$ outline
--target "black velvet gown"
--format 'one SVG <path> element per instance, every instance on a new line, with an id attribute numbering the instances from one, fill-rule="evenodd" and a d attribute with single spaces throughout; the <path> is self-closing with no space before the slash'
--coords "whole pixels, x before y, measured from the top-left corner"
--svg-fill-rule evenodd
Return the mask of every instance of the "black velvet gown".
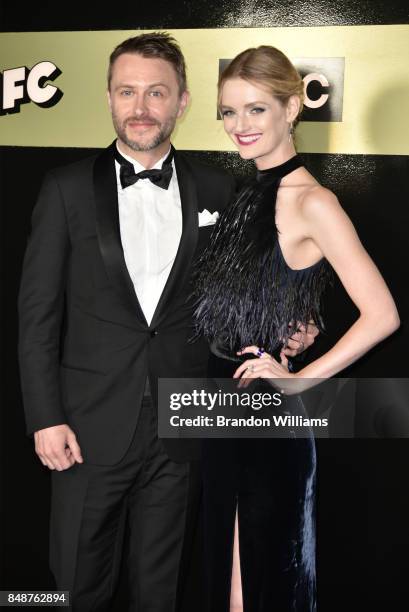
<path id="1" fill-rule="evenodd" d="M 239 544 L 244 612 L 312 612 L 316 610 L 315 543 L 315 510 L 316 456 L 313 436 L 297 438 L 295 432 L 290 438 L 270 439 L 206 439 L 202 441 L 202 457 L 204 493 L 205 574 L 208 612 L 229 612 L 235 516 L 237 511 L 239 527 Z M 308 322 L 312 317 L 321 329 L 320 296 L 329 277 L 329 268 L 325 259 L 306 269 L 294 271 L 286 265 L 278 243 L 275 222 L 275 201 L 281 178 L 303 164 L 296 155 L 280 166 L 258 173 L 256 179 L 244 188 L 235 202 L 224 212 L 215 228 L 210 245 L 197 266 L 196 285 L 198 300 L 196 315 L 198 333 L 204 333 L 211 344 L 212 353 L 209 365 L 209 377 L 230 378 L 240 363 L 234 355 L 240 347 L 255 344 L 277 357 L 283 341 L 290 336 L 287 323 Z M 303 405 L 298 396 L 292 396 L 286 408 L 290 414 L 303 414 Z M 267 381 L 259 381 L 258 385 L 268 385 Z"/>

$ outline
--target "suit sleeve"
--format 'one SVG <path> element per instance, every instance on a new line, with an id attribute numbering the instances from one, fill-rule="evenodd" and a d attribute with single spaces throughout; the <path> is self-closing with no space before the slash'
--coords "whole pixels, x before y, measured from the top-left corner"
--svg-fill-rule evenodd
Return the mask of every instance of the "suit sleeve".
<path id="1" fill-rule="evenodd" d="M 238 187 L 235 178 L 230 174 L 225 173 L 223 177 L 222 185 L 222 189 L 220 191 L 220 198 L 221 202 L 220 205 L 220 209 L 222 210 L 230 205 L 235 200 L 238 191 Z"/>
<path id="2" fill-rule="evenodd" d="M 229 180 L 230 178 L 229 185 L 229 194 L 228 203 L 230 204 L 236 199 L 238 192 L 238 185 L 234 177 L 230 175 Z"/>
<path id="3" fill-rule="evenodd" d="M 50 173 L 44 181 L 39 197 L 32 216 L 32 227 L 24 259 L 18 305 L 19 313 L 19 356 L 20 372 L 27 431 L 27 435 L 44 428 L 66 423 L 61 396 L 59 365 L 61 329 L 63 319 L 67 264 L 70 251 L 70 243 L 64 202 L 56 178 Z"/>

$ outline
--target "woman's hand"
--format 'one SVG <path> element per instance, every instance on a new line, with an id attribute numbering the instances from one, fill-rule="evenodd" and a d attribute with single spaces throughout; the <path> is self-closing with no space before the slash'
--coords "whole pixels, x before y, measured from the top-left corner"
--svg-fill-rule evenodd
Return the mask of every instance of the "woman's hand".
<path id="1" fill-rule="evenodd" d="M 281 364 L 273 357 L 255 345 L 246 347 L 236 353 L 239 355 L 243 355 L 247 353 L 253 354 L 259 357 L 259 359 L 248 359 L 241 364 L 234 373 L 233 378 L 241 378 L 237 388 L 242 388 L 246 387 L 250 384 L 252 379 L 262 378 L 265 379 L 293 379 L 297 377 L 296 374 L 290 373 L 288 367 L 288 360 L 283 349 L 280 354 Z"/>
<path id="2" fill-rule="evenodd" d="M 318 379 L 310 379 L 303 376 L 302 371 L 295 373 L 288 372 L 288 361 L 283 348 L 280 353 L 281 364 L 273 357 L 255 345 L 244 348 L 236 353 L 240 355 L 251 353 L 260 358 L 247 360 L 240 365 L 234 373 L 233 378 L 239 378 L 238 388 L 246 388 L 251 384 L 253 380 L 259 378 L 266 379 L 269 383 L 283 394 L 288 395 L 299 394 L 320 382 Z"/>

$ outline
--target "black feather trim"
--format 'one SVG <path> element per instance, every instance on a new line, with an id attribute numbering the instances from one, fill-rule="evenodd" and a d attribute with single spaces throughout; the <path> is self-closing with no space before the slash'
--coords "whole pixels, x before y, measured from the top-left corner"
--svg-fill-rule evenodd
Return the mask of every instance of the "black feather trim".
<path id="1" fill-rule="evenodd" d="M 273 353 L 295 332 L 288 327 L 299 322 L 306 325 L 311 318 L 322 332 L 324 328 L 320 312 L 321 296 L 331 276 L 331 270 L 325 258 L 304 270 L 293 270 L 288 267 L 284 259 L 278 242 L 275 221 L 275 201 L 281 178 L 277 177 L 271 182 L 252 182 L 244 188 L 236 201 L 223 212 L 213 231 L 209 245 L 195 266 L 193 275 L 196 296 L 195 323 L 196 335 L 204 335 L 210 342 L 221 341 L 225 349 L 232 354 L 243 346 L 255 344 Z"/>

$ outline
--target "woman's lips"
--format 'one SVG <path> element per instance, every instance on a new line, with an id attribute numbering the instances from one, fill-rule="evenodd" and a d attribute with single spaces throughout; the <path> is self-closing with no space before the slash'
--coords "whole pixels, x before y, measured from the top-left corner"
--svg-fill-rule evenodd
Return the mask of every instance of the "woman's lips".
<path id="1" fill-rule="evenodd" d="M 239 144 L 242 145 L 247 146 L 245 145 L 250 145 L 258 141 L 258 140 L 261 136 L 261 134 L 249 134 L 245 135 L 239 134 L 235 134 L 235 136 Z"/>

